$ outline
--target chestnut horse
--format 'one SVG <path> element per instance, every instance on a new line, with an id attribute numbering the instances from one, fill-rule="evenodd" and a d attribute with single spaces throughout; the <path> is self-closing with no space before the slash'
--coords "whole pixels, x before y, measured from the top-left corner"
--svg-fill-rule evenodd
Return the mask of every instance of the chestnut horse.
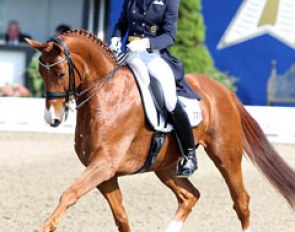
<path id="1" fill-rule="evenodd" d="M 74 95 L 78 106 L 75 139 L 75 150 L 80 160 L 86 168 L 79 178 L 62 194 L 59 204 L 52 214 L 44 223 L 39 231 L 46 232 L 51 232 L 56 230 L 58 222 L 67 209 L 74 204 L 83 196 L 94 188 L 99 189 L 108 202 L 120 232 L 126 232 L 131 231 L 123 204 L 122 196 L 117 180 L 119 176 L 135 174 L 144 164 L 150 147 L 153 132 L 146 125 L 144 112 L 139 92 L 133 76 L 129 69 L 125 66 L 119 67 L 115 56 L 105 43 L 86 31 L 76 30 L 65 33 L 48 42 L 44 43 L 31 40 L 27 40 L 30 45 L 41 52 L 39 69 L 46 87 L 46 100 L 45 117 L 47 122 L 53 126 L 57 126 L 62 122 L 69 98 Z M 204 75 L 198 74 L 187 74 L 186 79 L 192 89 L 202 97 L 200 103 L 203 116 L 203 123 L 193 130 L 195 143 L 203 145 L 207 153 L 223 176 L 228 186 L 237 215 L 240 220 L 243 231 L 250 231 L 250 224 L 249 195 L 244 187 L 241 166 L 243 150 L 265 175 L 291 206 L 295 209 L 295 173 L 280 157 L 268 141 L 257 123 L 244 108 L 235 95 L 225 87 Z M 163 146 L 154 164 L 148 171 L 155 172 L 160 181 L 173 191 L 178 201 L 178 208 L 171 223 L 166 231 L 172 232 L 179 232 L 183 223 L 200 197 L 199 192 L 187 178 L 176 178 L 176 163 L 181 157 L 173 134 L 169 133 Z"/>

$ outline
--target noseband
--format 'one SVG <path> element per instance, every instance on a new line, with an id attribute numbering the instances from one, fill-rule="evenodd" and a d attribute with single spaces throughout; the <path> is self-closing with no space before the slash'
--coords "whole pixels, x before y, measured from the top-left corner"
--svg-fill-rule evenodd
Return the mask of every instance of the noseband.
<path id="1" fill-rule="evenodd" d="M 56 37 L 52 37 L 48 42 L 54 42 L 63 47 L 65 56 L 64 58 L 54 63 L 48 64 L 43 63 L 39 57 L 39 64 L 45 68 L 50 69 L 66 61 L 68 62 L 69 72 L 69 90 L 62 92 L 57 92 L 45 91 L 45 97 L 48 99 L 58 99 L 65 98 L 68 103 L 70 97 L 75 96 L 76 100 L 81 97 L 94 88 L 100 83 L 103 84 L 98 88 L 84 100 L 78 104 L 77 103 L 76 109 L 78 110 L 83 106 L 105 86 L 111 79 L 115 73 L 121 66 L 125 64 L 126 59 L 129 54 L 129 51 L 126 52 L 124 56 L 122 56 L 118 63 L 113 70 L 106 74 L 104 76 L 93 83 L 85 89 L 80 92 L 77 92 L 76 87 L 75 75 L 75 71 L 78 73 L 81 83 L 83 82 L 82 77 L 79 71 L 73 61 L 71 57 L 70 52 L 66 45 L 65 45 L 63 41 Z"/>
<path id="2" fill-rule="evenodd" d="M 41 57 L 39 57 L 39 64 L 45 68 L 48 69 L 52 68 L 57 65 L 62 63 L 68 59 L 66 57 L 62 59 L 61 60 L 51 64 L 46 64 L 41 61 Z"/>

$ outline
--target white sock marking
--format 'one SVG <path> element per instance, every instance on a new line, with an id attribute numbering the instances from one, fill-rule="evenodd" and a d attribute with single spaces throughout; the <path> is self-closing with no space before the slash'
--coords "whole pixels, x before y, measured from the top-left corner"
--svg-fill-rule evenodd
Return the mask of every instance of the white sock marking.
<path id="1" fill-rule="evenodd" d="M 243 232 L 251 232 L 251 228 L 247 228 L 249 229 L 243 230 Z"/>
<path id="2" fill-rule="evenodd" d="M 166 232 L 180 232 L 182 227 L 183 223 L 182 221 L 172 221 L 169 225 L 167 229 L 166 228 Z"/>

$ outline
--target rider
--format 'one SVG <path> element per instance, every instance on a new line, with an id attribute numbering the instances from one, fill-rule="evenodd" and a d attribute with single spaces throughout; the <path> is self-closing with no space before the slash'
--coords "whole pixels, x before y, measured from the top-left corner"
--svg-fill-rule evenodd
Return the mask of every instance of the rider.
<path id="1" fill-rule="evenodd" d="M 128 31 L 128 41 L 127 46 L 133 53 L 127 60 L 128 65 L 138 73 L 142 77 L 146 84 L 149 84 L 149 73 L 155 77 L 160 83 L 165 99 L 165 104 L 173 123 L 176 134 L 180 141 L 185 158 L 178 166 L 177 176 L 182 177 L 187 177 L 193 173 L 197 168 L 194 139 L 190 123 L 188 117 L 181 104 L 177 99 L 175 79 L 179 79 L 183 78 L 183 67 L 180 62 L 170 55 L 167 48 L 174 44 L 177 30 L 178 11 L 179 5 L 179 0 L 124 0 L 121 14 L 113 32 L 110 48 L 117 53 L 121 53 L 122 39 Z"/>

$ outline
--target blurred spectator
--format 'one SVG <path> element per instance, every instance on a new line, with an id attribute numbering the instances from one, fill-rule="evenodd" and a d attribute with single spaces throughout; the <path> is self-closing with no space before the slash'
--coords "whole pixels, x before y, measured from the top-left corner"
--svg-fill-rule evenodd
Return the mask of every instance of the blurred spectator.
<path id="1" fill-rule="evenodd" d="M 10 44 L 11 45 L 18 45 L 20 43 L 27 42 L 23 39 L 26 38 L 32 38 L 29 35 L 23 34 L 21 32 L 19 25 L 17 21 L 12 20 L 12 21 L 9 22 L 6 34 L 5 35 L 5 39 L 6 43 Z"/>
<path id="2" fill-rule="evenodd" d="M 61 24 L 57 26 L 55 30 L 55 32 L 58 36 L 58 34 L 62 34 L 70 30 L 71 30 L 70 26 L 63 24 Z"/>

